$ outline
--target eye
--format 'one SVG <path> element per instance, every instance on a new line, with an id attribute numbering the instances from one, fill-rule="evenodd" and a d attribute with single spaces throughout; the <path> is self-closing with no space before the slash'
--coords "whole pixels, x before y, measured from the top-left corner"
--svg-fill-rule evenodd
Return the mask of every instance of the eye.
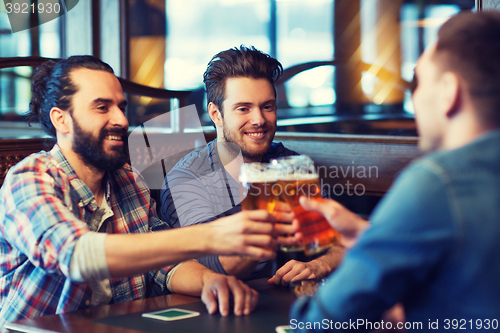
<path id="1" fill-rule="evenodd" d="M 266 105 L 262 108 L 266 111 L 274 111 L 275 108 L 274 105 Z"/>
<path id="2" fill-rule="evenodd" d="M 414 72 L 413 80 L 411 81 L 410 90 L 411 88 L 411 93 L 415 93 L 414 92 L 416 89 L 418 85 L 418 81 L 416 73 Z"/>
<path id="3" fill-rule="evenodd" d="M 236 109 L 239 111 L 242 112 L 247 112 L 249 109 L 246 107 L 240 107 Z"/>
<path id="4" fill-rule="evenodd" d="M 107 105 L 98 105 L 97 108 L 98 110 L 103 111 L 107 111 L 108 109 Z"/>

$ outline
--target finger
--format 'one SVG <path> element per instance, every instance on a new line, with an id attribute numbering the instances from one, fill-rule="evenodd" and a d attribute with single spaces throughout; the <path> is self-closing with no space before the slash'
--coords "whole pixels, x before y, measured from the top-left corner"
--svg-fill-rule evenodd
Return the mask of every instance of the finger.
<path id="1" fill-rule="evenodd" d="M 256 304 L 255 300 L 258 299 L 258 293 L 254 290 L 249 287 L 245 284 L 243 282 L 239 281 L 239 282 L 242 286 L 244 293 L 244 301 L 243 314 L 246 315 L 250 314 L 253 310 L 255 308 Z"/>
<path id="2" fill-rule="evenodd" d="M 276 212 L 276 210 L 273 214 L 274 217 L 277 222 L 291 224 L 292 219 L 293 221 L 294 214 L 290 212 Z"/>
<path id="3" fill-rule="evenodd" d="M 273 276 L 272 277 L 268 279 L 267 283 L 271 285 L 275 284 L 274 283 L 274 281 L 275 275 Z"/>
<path id="4" fill-rule="evenodd" d="M 229 302 L 230 294 L 228 286 L 226 281 L 223 282 L 225 283 L 218 284 L 217 287 L 218 302 L 219 306 L 219 311 L 222 316 L 228 316 L 229 314 Z"/>
<path id="5" fill-rule="evenodd" d="M 280 285 L 282 282 L 283 276 L 284 276 L 289 273 L 289 271 L 293 268 L 295 260 L 291 260 L 286 263 L 279 269 L 276 272 L 273 278 L 273 283 L 276 285 Z"/>
<path id="6" fill-rule="evenodd" d="M 217 308 L 217 302 L 215 296 L 211 290 L 203 288 L 201 297 L 202 301 L 205 305 L 209 314 L 213 314 L 216 312 Z"/>
<path id="7" fill-rule="evenodd" d="M 272 214 L 265 210 L 251 210 L 247 211 L 241 212 L 241 214 L 246 215 L 247 218 L 253 221 L 268 222 L 275 222 L 276 220 L 274 216 Z"/>
<path id="8" fill-rule="evenodd" d="M 267 247 L 263 248 L 259 247 L 249 246 L 250 247 L 246 247 L 243 251 L 241 251 L 240 255 L 247 256 L 253 259 L 260 260 L 267 260 L 274 259 L 276 255 L 276 254 L 272 247 L 267 248 Z M 275 245 L 274 248 L 276 247 Z"/>
<path id="9" fill-rule="evenodd" d="M 289 246 L 300 245 L 302 241 L 302 240 L 299 235 L 296 234 L 294 235 L 284 237 L 282 236 L 277 237 L 277 243 L 281 245 Z"/>
<path id="10" fill-rule="evenodd" d="M 229 279 L 228 284 L 229 288 L 233 296 L 234 306 L 233 311 L 236 316 L 240 316 L 242 315 L 245 304 L 246 298 L 245 292 L 241 284 L 241 282 L 235 279 Z"/>
<path id="11" fill-rule="evenodd" d="M 277 236 L 281 235 L 292 234 L 298 231 L 298 224 L 293 224 L 275 223 L 274 228 L 274 232 Z"/>
<path id="12" fill-rule="evenodd" d="M 258 299 L 259 297 L 258 292 L 253 289 L 250 289 L 250 306 L 247 313 L 247 309 L 245 309 L 245 315 L 247 315 L 251 313 L 256 307 L 258 303 Z"/>
<path id="13" fill-rule="evenodd" d="M 274 232 L 274 227 L 275 223 L 273 222 L 257 222 L 249 220 L 244 222 L 243 221 L 242 228 L 239 232 L 239 233 L 244 234 L 251 234 L 272 235 Z"/>
<path id="14" fill-rule="evenodd" d="M 242 245 L 248 247 L 270 248 L 275 248 L 277 244 L 277 243 L 276 239 L 269 235 L 257 235 L 252 234 L 248 235 L 243 235 Z"/>
<path id="15" fill-rule="evenodd" d="M 298 280 L 311 279 L 315 279 L 316 277 L 316 275 L 308 269 L 305 269 L 290 279 L 289 283 L 290 282 Z"/>
<path id="16" fill-rule="evenodd" d="M 244 315 L 249 315 L 253 310 L 253 300 L 254 296 L 253 289 L 248 288 L 248 290 L 245 294 L 245 302 L 243 312 Z"/>
<path id="17" fill-rule="evenodd" d="M 287 203 L 282 201 L 277 201 L 274 210 L 276 212 L 292 212 L 291 206 Z"/>
<path id="18" fill-rule="evenodd" d="M 331 209 L 335 209 L 336 208 L 328 203 L 333 202 L 333 200 L 325 199 L 320 200 L 316 199 L 309 199 L 304 196 L 300 196 L 299 201 L 300 205 L 305 209 L 309 211 L 314 211 L 322 214 L 331 213 L 330 211 Z"/>
<path id="19" fill-rule="evenodd" d="M 283 276 L 281 284 L 286 285 L 290 283 L 291 280 L 300 275 L 303 276 L 309 276 L 310 272 L 311 272 L 304 264 L 300 262 L 296 262 L 296 264 Z M 305 274 L 304 271 L 308 271 Z"/>

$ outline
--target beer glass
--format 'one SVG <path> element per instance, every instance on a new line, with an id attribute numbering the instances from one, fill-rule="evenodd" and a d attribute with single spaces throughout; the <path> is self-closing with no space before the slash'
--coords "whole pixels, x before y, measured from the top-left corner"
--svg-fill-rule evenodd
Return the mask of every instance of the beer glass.
<path id="1" fill-rule="evenodd" d="M 307 211 L 299 204 L 299 196 L 305 196 L 310 199 L 317 200 L 322 199 L 318 175 L 315 170 L 313 161 L 307 155 L 300 155 L 298 156 L 291 156 L 278 159 L 274 163 L 279 165 L 281 169 L 278 182 L 280 186 L 281 195 L 291 207 L 295 216 L 299 222 L 299 228 L 303 236 L 302 240 L 304 251 L 306 255 L 312 255 L 320 252 L 330 247 L 336 243 L 338 235 L 337 231 L 333 229 L 323 216 L 319 213 Z"/>
<path id="2" fill-rule="evenodd" d="M 270 213 L 272 213 L 276 204 L 276 197 L 275 193 L 278 185 L 278 175 L 280 171 L 279 167 L 266 163 L 255 163 L 246 163 L 241 166 L 239 177 L 239 180 L 242 185 L 242 210 L 255 210 L 262 209 L 266 210 Z"/>
<path id="3" fill-rule="evenodd" d="M 270 213 L 273 213 L 277 198 L 275 192 L 278 185 L 278 174 L 280 170 L 277 166 L 266 163 L 255 163 L 245 163 L 240 167 L 239 181 L 241 185 L 242 210 L 257 210 L 262 209 L 266 210 Z M 243 256 L 244 259 L 255 260 L 255 259 L 251 257 Z"/>

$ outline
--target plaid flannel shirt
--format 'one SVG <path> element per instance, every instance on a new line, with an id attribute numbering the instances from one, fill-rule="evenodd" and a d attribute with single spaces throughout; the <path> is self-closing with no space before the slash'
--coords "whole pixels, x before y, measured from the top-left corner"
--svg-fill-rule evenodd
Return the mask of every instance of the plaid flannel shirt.
<path id="1" fill-rule="evenodd" d="M 57 145 L 49 152 L 44 151 L 31 155 L 10 169 L 0 192 L 0 331 L 5 323 L 25 318 L 60 313 L 82 309 L 89 306 L 91 297 L 91 289 L 86 283 L 77 283 L 69 279 L 69 266 L 76 242 L 84 233 L 89 232 L 88 225 L 92 214 L 98 207 L 91 191 L 78 176 Z M 157 217 L 155 204 L 146 185 L 140 178 L 136 180 L 130 165 L 126 165 L 117 171 L 106 175 L 106 196 L 114 215 L 107 220 L 106 233 L 142 233 L 165 229 L 169 226 Z M 142 275 L 119 279 L 111 279 L 112 303 L 119 303 L 144 298 L 146 293 L 146 283 L 153 282 L 159 284 L 163 290 L 170 267 Z"/>

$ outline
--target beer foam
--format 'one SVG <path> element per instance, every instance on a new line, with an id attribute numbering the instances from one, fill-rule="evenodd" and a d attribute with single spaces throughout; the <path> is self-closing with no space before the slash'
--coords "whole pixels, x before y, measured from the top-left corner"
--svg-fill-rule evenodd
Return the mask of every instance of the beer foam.
<path id="1" fill-rule="evenodd" d="M 288 174 L 290 175 L 282 174 L 279 176 L 279 180 L 287 181 L 306 180 L 310 180 L 319 179 L 318 174 L 314 173 L 296 173 L 292 174 Z"/>
<path id="2" fill-rule="evenodd" d="M 247 170 L 247 172 L 240 174 L 239 179 L 240 183 L 241 182 L 260 183 L 269 182 L 276 182 L 279 178 L 279 172 L 278 172 L 274 170 Z"/>
<path id="3" fill-rule="evenodd" d="M 239 177 L 239 181 L 243 183 L 257 183 L 272 182 L 276 182 L 279 178 L 280 170 L 275 168 L 269 168 L 261 166 L 258 162 L 257 165 L 249 164 L 244 164 L 241 169 Z"/>

